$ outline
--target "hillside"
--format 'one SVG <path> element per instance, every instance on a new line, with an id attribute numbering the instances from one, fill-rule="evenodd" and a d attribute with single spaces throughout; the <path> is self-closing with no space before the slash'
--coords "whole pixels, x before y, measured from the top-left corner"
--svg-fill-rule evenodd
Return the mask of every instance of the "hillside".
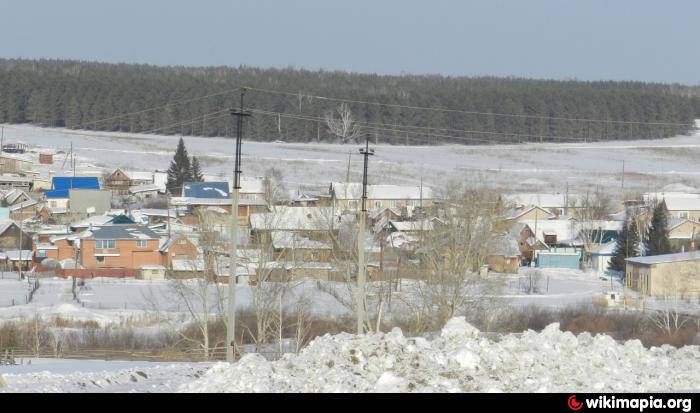
<path id="1" fill-rule="evenodd" d="M 684 86 L 631 82 L 583 82 L 484 77 L 394 76 L 286 69 L 265 69 L 250 67 L 166 67 L 59 60 L 32 60 L 0 59 L 0 122 L 94 130 L 204 136 L 233 136 L 236 127 L 226 109 L 238 105 L 238 86 L 252 86 L 246 100 L 254 110 L 245 138 L 263 141 L 335 141 L 324 121 L 324 115 L 338 107 L 340 101 L 318 97 L 342 98 L 355 101 L 349 105 L 353 114 L 379 142 L 397 144 L 545 142 L 645 139 L 687 134 L 700 110 L 700 98 Z M 448 110 L 416 109 L 428 107 Z M 360 103 L 377 102 L 384 105 Z"/>

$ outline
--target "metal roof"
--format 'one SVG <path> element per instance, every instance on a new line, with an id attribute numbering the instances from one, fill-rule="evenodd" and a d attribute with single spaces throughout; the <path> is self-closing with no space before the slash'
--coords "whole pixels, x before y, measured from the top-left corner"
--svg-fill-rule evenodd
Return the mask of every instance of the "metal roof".
<path id="1" fill-rule="evenodd" d="M 700 260 L 700 251 L 688 251 L 690 252 L 679 253 L 640 257 L 627 258 L 626 261 L 637 264 L 649 265 L 662 263 L 681 262 L 683 261 Z"/>
<path id="2" fill-rule="evenodd" d="M 84 239 L 129 239 L 142 240 L 159 239 L 160 237 L 148 227 L 135 225 L 104 225 L 106 226 L 93 227 L 87 231 L 92 233 Z"/>
<path id="3" fill-rule="evenodd" d="M 183 185 L 183 197 L 214 199 L 230 199 L 229 185 L 228 182 L 185 182 Z"/>

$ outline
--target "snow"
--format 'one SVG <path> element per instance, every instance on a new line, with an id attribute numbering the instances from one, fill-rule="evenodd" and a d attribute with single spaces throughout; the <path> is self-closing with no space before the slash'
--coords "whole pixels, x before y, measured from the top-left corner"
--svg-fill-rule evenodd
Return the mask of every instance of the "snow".
<path id="1" fill-rule="evenodd" d="M 186 392 L 479 392 L 563 392 L 586 391 L 607 392 L 698 391 L 697 370 L 700 366 L 700 346 L 687 346 L 677 350 L 669 346 L 647 349 L 637 340 L 620 343 L 605 335 L 592 336 L 587 333 L 576 336 L 569 332 L 560 332 L 558 324 L 551 324 L 539 333 L 530 331 L 491 338 L 480 333 L 462 319 L 450 320 L 440 336 L 432 339 L 405 337 L 397 327 L 390 332 L 357 336 L 349 334 L 327 335 L 315 339 L 298 355 L 288 354 L 278 361 L 268 361 L 258 354 L 247 354 L 236 364 L 217 363 L 200 379 L 182 385 L 178 390 Z"/>
<path id="2" fill-rule="evenodd" d="M 535 143 L 516 145 L 477 145 L 473 146 L 447 145 L 423 147 L 411 146 L 374 145 L 376 155 L 371 161 L 370 184 L 392 184 L 418 186 L 423 176 L 424 187 L 442 188 L 446 176 L 458 174 L 473 183 L 487 184 L 510 191 L 518 189 L 525 175 L 530 182 L 541 182 L 537 190 L 549 186 L 548 191 L 564 193 L 565 187 L 564 175 L 573 191 L 581 193 L 598 185 L 602 188 L 619 188 L 621 164 L 625 161 L 625 188 L 634 191 L 660 190 L 666 185 L 680 183 L 693 187 L 700 187 L 700 166 L 696 163 L 700 152 L 699 131 L 692 135 L 656 140 L 640 140 L 587 143 Z M 119 167 L 130 169 L 167 169 L 177 143 L 178 136 L 149 135 L 42 128 L 27 125 L 5 125 L 5 138 L 35 146 L 38 151 L 68 149 L 72 140 L 80 165 L 89 163 L 110 172 Z M 263 176 L 266 169 L 272 164 L 282 172 L 287 186 L 299 184 L 317 184 L 320 189 L 327 189 L 331 181 L 344 182 L 347 171 L 348 151 L 353 145 L 297 143 L 281 145 L 270 143 L 244 141 L 242 159 L 248 177 Z M 183 137 L 189 152 L 198 157 L 208 177 L 225 180 L 229 177 L 235 149 L 226 138 Z M 362 170 L 362 158 L 354 155 L 351 159 L 351 181 L 359 182 Z M 255 179 L 249 179 L 253 183 L 260 185 Z"/>
<path id="3" fill-rule="evenodd" d="M 22 359 L 22 365 L 0 366 L 0 383 L 5 382 L 5 386 L 0 386 L 0 393 L 14 393 L 25 392 L 30 393 L 85 392 L 174 392 L 179 385 L 188 382 L 204 373 L 211 363 L 174 363 L 139 361 L 116 361 L 53 359 L 31 358 L 33 359 Z"/>

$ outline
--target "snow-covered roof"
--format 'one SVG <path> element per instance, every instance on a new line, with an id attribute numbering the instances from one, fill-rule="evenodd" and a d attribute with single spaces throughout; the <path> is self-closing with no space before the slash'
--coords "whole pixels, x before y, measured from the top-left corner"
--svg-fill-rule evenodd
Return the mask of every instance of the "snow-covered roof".
<path id="1" fill-rule="evenodd" d="M 518 241 L 512 237 L 508 234 L 494 238 L 491 247 L 490 255 L 501 255 L 505 257 L 515 257 L 520 256 L 520 252 L 519 245 Z"/>
<path id="2" fill-rule="evenodd" d="M 21 261 L 31 260 L 33 255 L 33 250 L 7 250 L 9 251 L 4 251 L 4 255 L 11 261 L 16 261 L 23 260 Z"/>
<path id="3" fill-rule="evenodd" d="M 230 198 L 205 198 L 183 197 L 174 197 L 170 199 L 173 206 L 207 205 L 213 205 L 217 206 L 226 205 L 231 205 L 232 201 Z M 244 198 L 239 198 L 239 205 L 244 206 L 249 205 L 253 206 L 254 205 L 262 206 L 266 205 L 265 201 L 263 200 Z"/>
<path id="4" fill-rule="evenodd" d="M 158 239 L 160 237 L 147 227 L 135 225 L 104 225 L 106 226 L 92 227 L 90 231 L 92 233 L 84 238 L 86 239 L 106 239 L 108 240 L 125 239 L 147 240 Z"/>
<path id="5" fill-rule="evenodd" d="M 578 234 L 576 223 L 572 220 L 554 220 L 545 219 L 541 220 L 527 220 L 521 222 L 528 225 L 535 234 L 539 241 L 543 241 L 544 235 L 545 233 L 557 235 L 557 242 L 574 239 Z"/>
<path id="6" fill-rule="evenodd" d="M 506 201 L 519 206 L 523 206 L 536 205 L 543 208 L 563 208 L 567 207 L 567 197 L 568 199 L 568 207 L 572 207 L 576 205 L 577 199 L 581 195 L 569 193 L 568 195 L 565 193 L 512 193 L 503 195 L 503 197 Z"/>
<path id="7" fill-rule="evenodd" d="M 30 207 L 37 204 L 38 202 L 37 200 L 29 199 L 31 200 L 24 201 L 20 203 L 13 205 L 9 207 L 11 211 L 14 211 L 22 209 L 28 207 Z"/>
<path id="8" fill-rule="evenodd" d="M 172 267 L 173 271 L 204 271 L 206 267 L 204 262 L 202 258 L 198 258 L 193 260 L 188 260 L 176 259 L 172 260 Z"/>
<path id="9" fill-rule="evenodd" d="M 285 231 L 273 231 L 271 234 L 273 247 L 276 249 L 331 249 L 330 244 L 318 241 L 312 240 L 306 237 L 301 236 L 298 234 Z"/>
<path id="10" fill-rule="evenodd" d="M 145 265 L 141 265 L 139 268 L 143 270 L 163 270 L 167 269 L 162 265 L 154 264 L 143 264 Z"/>
<path id="11" fill-rule="evenodd" d="M 689 211 L 700 210 L 700 194 L 695 193 L 675 192 L 651 192 L 643 194 L 642 199 L 649 204 L 662 200 L 665 201 L 666 206 L 669 211 Z"/>
<path id="12" fill-rule="evenodd" d="M 647 265 L 676 262 L 689 261 L 700 260 L 700 251 L 690 251 L 688 252 L 679 253 L 660 255 L 653 256 L 637 257 L 627 258 L 626 261 L 633 263 Z"/>
<path id="13" fill-rule="evenodd" d="M 546 211 L 541 207 L 534 205 L 527 206 L 512 208 L 506 211 L 504 215 L 504 219 L 515 219 L 535 209 L 542 211 L 544 215 L 541 218 L 545 219 L 554 215 Z M 540 215 L 538 211 L 537 215 L 538 216 Z"/>
<path id="14" fill-rule="evenodd" d="M 592 255 L 597 255 L 610 256 L 614 253 L 617 243 L 616 241 L 611 241 L 605 244 L 595 245 L 590 247 L 589 252 Z"/>
<path id="15" fill-rule="evenodd" d="M 241 176 L 240 181 L 241 187 L 238 193 L 245 194 L 265 194 L 264 185 L 264 179 L 261 177 L 245 177 Z M 229 182 L 231 190 L 232 188 L 232 183 Z"/>
<path id="16" fill-rule="evenodd" d="M 88 227 L 92 225 L 103 225 L 107 223 L 113 219 L 113 216 L 103 215 L 95 215 L 70 224 L 70 227 L 75 228 L 81 228 Z"/>
<path id="17" fill-rule="evenodd" d="M 394 221 L 392 220 L 388 223 L 397 231 L 406 232 L 427 231 L 431 231 L 433 230 L 436 219 L 425 219 L 421 221 Z"/>
<path id="18" fill-rule="evenodd" d="M 136 213 L 147 216 L 155 216 L 168 217 L 168 214 L 172 218 L 177 218 L 177 211 L 173 209 L 169 210 L 165 209 L 145 208 L 144 209 L 140 209 L 132 211 L 132 213 Z"/>
<path id="19" fill-rule="evenodd" d="M 153 182 L 153 178 L 154 174 L 153 172 L 143 171 L 133 171 L 131 170 L 127 171 L 123 171 L 131 180 L 140 181 L 149 181 Z"/>
<path id="20" fill-rule="evenodd" d="M 255 230 L 280 230 L 284 231 L 305 230 L 319 231 L 320 230 L 328 230 L 337 220 L 337 216 L 332 215 L 338 211 L 335 211 L 331 208 L 327 207 L 299 207 L 275 206 L 272 212 L 262 213 L 254 213 L 250 215 L 251 228 Z"/>
<path id="21" fill-rule="evenodd" d="M 376 199 L 417 200 L 424 199 L 429 200 L 433 198 L 432 190 L 430 187 L 389 185 L 367 185 L 367 195 L 368 199 Z M 331 186 L 336 198 L 340 200 L 356 199 L 360 199 L 362 195 L 362 183 L 349 183 L 333 182 Z"/>
<path id="22" fill-rule="evenodd" d="M 164 192 L 165 188 L 160 185 L 156 184 L 144 184 L 146 185 L 133 186 L 129 187 L 129 192 L 132 193 L 153 192 L 153 191 L 160 192 Z"/>

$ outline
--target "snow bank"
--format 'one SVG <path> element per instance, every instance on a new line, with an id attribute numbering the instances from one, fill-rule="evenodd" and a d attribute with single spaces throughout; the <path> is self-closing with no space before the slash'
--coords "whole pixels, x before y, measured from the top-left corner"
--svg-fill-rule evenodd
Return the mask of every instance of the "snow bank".
<path id="1" fill-rule="evenodd" d="M 607 335 L 592 336 L 586 333 L 577 336 L 559 330 L 559 324 L 552 324 L 539 333 L 529 331 L 519 335 L 512 334 L 488 339 L 462 318 L 455 318 L 448 323 L 440 336 L 433 339 L 404 337 L 398 328 L 388 333 L 357 336 L 349 334 L 327 335 L 316 339 L 298 355 L 289 355 L 270 363 L 258 354 L 249 354 L 233 365 L 218 363 L 201 378 L 178 388 L 185 392 L 485 392 L 490 391 L 513 392 L 564 392 L 583 391 L 606 392 L 630 392 L 698 390 L 697 372 L 700 367 L 700 346 L 690 346 L 678 349 L 667 346 L 645 349 L 637 339 L 620 345 Z"/>

